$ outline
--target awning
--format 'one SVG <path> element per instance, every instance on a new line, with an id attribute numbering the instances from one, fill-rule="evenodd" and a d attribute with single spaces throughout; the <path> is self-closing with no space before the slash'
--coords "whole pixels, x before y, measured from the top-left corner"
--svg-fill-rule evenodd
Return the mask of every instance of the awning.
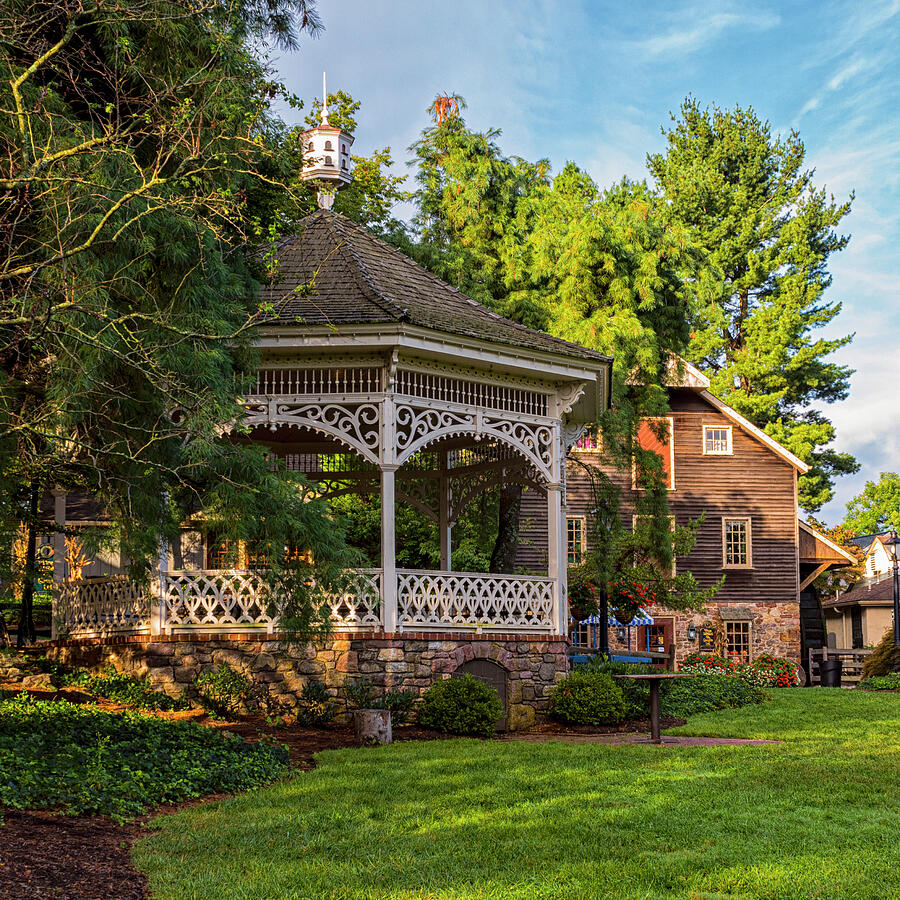
<path id="1" fill-rule="evenodd" d="M 654 620 L 645 609 L 640 608 L 633 620 L 629 623 L 629 626 L 645 626 L 654 624 Z M 582 625 L 598 625 L 602 623 L 602 618 L 597 614 L 595 614 L 578 623 Z M 622 625 L 616 618 L 610 615 L 608 619 L 608 623 L 610 627 L 621 627 Z"/>

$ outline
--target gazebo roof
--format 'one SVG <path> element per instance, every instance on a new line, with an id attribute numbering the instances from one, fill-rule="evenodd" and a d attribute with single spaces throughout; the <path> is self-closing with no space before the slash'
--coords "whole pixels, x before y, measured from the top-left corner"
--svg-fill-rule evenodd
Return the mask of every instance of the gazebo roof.
<path id="1" fill-rule="evenodd" d="M 273 303 L 278 311 L 277 319 L 267 321 L 267 326 L 328 325 L 404 323 L 494 343 L 563 355 L 584 360 L 610 362 L 610 357 L 511 321 L 495 313 L 444 282 L 359 225 L 332 211 L 320 210 L 302 219 L 299 234 L 282 240 L 278 248 L 279 282 L 263 290 L 263 300 Z M 297 288 L 310 283 L 310 291 L 298 292 Z"/>

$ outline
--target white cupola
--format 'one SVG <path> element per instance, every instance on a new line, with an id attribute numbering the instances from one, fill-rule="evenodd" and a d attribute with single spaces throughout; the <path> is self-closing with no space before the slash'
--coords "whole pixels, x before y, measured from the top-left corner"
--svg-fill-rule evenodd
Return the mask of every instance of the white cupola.
<path id="1" fill-rule="evenodd" d="M 352 135 L 330 124 L 328 118 L 327 95 L 325 77 L 323 72 L 323 101 L 320 124 L 302 133 L 301 138 L 303 147 L 304 163 L 301 175 L 302 180 L 315 183 L 318 189 L 318 204 L 321 209 L 332 209 L 335 193 L 350 184 L 352 177 L 350 169 L 350 149 L 354 139 Z"/>

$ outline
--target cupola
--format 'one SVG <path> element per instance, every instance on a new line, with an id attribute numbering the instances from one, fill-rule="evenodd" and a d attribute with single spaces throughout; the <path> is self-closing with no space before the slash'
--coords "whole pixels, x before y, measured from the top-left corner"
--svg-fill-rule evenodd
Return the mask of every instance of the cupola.
<path id="1" fill-rule="evenodd" d="M 352 135 L 330 124 L 328 120 L 327 94 L 325 76 L 323 72 L 323 101 L 320 124 L 302 133 L 301 138 L 303 144 L 304 164 L 301 179 L 316 184 L 319 208 L 331 209 L 336 192 L 349 185 L 352 179 L 350 168 L 350 149 L 354 139 Z"/>

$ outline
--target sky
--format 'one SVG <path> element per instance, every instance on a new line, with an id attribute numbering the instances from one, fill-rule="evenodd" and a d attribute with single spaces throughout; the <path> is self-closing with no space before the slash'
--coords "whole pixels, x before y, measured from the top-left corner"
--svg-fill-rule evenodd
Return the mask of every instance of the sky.
<path id="1" fill-rule="evenodd" d="M 843 519 L 846 502 L 883 471 L 900 471 L 900 379 L 894 379 L 900 316 L 900 0 L 787 0 L 765 3 L 663 0 L 656 2 L 580 2 L 576 0 L 389 0 L 318 0 L 325 31 L 316 39 L 305 38 L 299 51 L 276 61 L 288 89 L 308 100 L 321 94 L 322 71 L 328 72 L 328 91 L 346 90 L 362 103 L 353 150 L 361 156 L 390 145 L 400 173 L 407 172 L 408 148 L 429 121 L 425 110 L 438 92 L 456 93 L 466 98 L 466 122 L 475 129 L 499 128 L 502 151 L 530 159 L 549 158 L 556 172 L 570 159 L 586 169 L 602 187 L 622 178 L 644 179 L 646 154 L 664 149 L 661 128 L 689 93 L 705 105 L 752 107 L 780 135 L 796 128 L 804 142 L 816 185 L 843 201 L 855 192 L 851 211 L 840 230 L 851 235 L 850 245 L 828 263 L 834 280 L 825 297 L 842 302 L 844 310 L 822 333 L 826 338 L 855 333 L 854 342 L 834 355 L 834 360 L 855 369 L 848 399 L 823 408 L 836 427 L 835 448 L 856 455 L 861 472 L 837 480 L 835 498 L 818 515 L 831 525 Z"/>

